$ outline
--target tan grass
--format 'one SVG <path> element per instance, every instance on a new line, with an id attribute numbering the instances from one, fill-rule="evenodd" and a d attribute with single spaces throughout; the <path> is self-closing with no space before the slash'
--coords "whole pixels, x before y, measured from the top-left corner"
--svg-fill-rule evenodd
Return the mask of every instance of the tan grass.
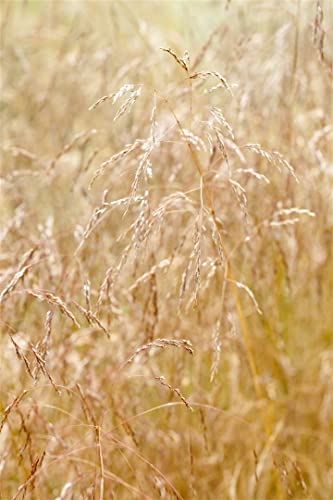
<path id="1" fill-rule="evenodd" d="M 272 0 L 213 2 L 40 2 L 4 0 L 2 12 L 2 95 L 1 166 L 0 347 L 0 498 L 113 499 L 143 498 L 252 500 L 312 499 L 327 500 L 333 496 L 333 382 L 333 287 L 332 6 L 329 0 L 289 1 L 280 5 Z"/>

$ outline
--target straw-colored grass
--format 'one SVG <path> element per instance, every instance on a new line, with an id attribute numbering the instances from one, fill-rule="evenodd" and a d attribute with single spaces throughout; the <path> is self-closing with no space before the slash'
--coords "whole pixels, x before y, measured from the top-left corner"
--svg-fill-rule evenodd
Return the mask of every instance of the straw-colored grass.
<path id="1" fill-rule="evenodd" d="M 257 500 L 312 498 L 326 500 L 333 498 L 333 237 L 332 3 L 328 0 L 163 2 L 2 1 L 1 24 L 2 33 L 1 232 L 0 304 L 1 310 L 0 365 L 0 499 L 109 499 L 150 498 Z"/>

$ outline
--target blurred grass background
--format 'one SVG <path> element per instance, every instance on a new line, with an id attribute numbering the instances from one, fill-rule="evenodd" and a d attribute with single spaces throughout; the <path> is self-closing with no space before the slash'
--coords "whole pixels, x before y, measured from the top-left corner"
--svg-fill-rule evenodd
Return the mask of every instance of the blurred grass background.
<path id="1" fill-rule="evenodd" d="M 2 114 L 1 195 L 1 391 L 0 477 L 2 498 L 109 498 L 330 499 L 333 494 L 333 388 L 332 127 L 332 1 L 209 1 L 194 2 L 4 1 L 1 6 Z M 205 211 L 200 220 L 200 179 L 172 114 L 206 144 L 197 151 L 236 279 L 252 289 L 263 314 L 258 315 L 248 294 L 239 288 L 240 309 L 247 325 L 257 375 L 251 373 L 249 353 L 229 279 L 224 300 L 220 298 L 227 265 L 219 260 L 215 233 L 206 195 L 202 195 Z M 138 192 L 145 201 L 111 209 L 76 251 L 99 206 L 103 210 L 103 191 L 108 203 L 131 195 L 133 181 L 151 134 L 153 108 L 161 137 L 151 153 L 152 177 L 140 178 Z M 233 98 L 224 89 L 203 93 L 220 81 L 193 82 L 191 91 L 182 67 L 160 47 L 170 47 L 180 58 L 187 49 L 193 71 L 218 71 L 232 84 Z M 117 106 L 107 101 L 88 111 L 99 98 L 116 92 L 126 84 L 142 86 L 141 95 L 130 110 L 114 122 Z M 225 150 L 218 153 L 218 142 L 210 144 L 205 128 L 211 106 L 220 107 L 236 138 L 225 137 Z M 281 172 L 262 156 L 247 150 L 245 144 L 260 144 L 263 151 L 279 151 L 294 167 L 299 183 L 283 168 Z M 193 357 L 181 348 L 145 348 L 130 365 L 122 366 L 138 348 L 161 339 L 188 340 L 194 345 Z M 94 173 L 103 162 L 139 138 L 144 143 L 122 161 L 107 169 L 89 189 Z M 81 327 L 74 325 L 44 291 L 62 299 Z M 238 171 L 243 168 L 267 176 L 269 183 Z M 90 308 L 109 333 L 109 339 L 87 312 Z M 47 311 L 53 314 L 48 340 Z M 135 285 L 143 274 L 150 273 L 142 285 Z M 291 210 L 290 215 L 276 215 L 280 209 Z M 200 281 L 193 262 L 199 259 Z M 171 259 L 165 268 L 157 266 L 164 259 Z M 159 96 L 167 96 L 171 111 Z M 190 298 L 201 282 L 196 300 Z M 185 281 L 184 298 L 178 299 Z M 239 184 L 233 191 L 230 179 Z"/>

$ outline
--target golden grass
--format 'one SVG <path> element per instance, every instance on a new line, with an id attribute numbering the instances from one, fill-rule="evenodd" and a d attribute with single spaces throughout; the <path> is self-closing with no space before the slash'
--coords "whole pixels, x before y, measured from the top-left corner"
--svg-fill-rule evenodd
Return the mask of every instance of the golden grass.
<path id="1" fill-rule="evenodd" d="M 0 498 L 115 499 L 141 498 L 216 499 L 329 499 L 333 497 L 333 235 L 332 4 L 328 0 L 188 2 L 34 2 L 2 2 L 2 62 L 1 275 Z"/>

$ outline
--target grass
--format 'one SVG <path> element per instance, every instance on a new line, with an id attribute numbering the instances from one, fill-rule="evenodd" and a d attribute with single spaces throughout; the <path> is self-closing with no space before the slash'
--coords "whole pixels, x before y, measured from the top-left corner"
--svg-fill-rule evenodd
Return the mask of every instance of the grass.
<path id="1" fill-rule="evenodd" d="M 1 279 L 0 498 L 110 499 L 146 498 L 211 499 L 330 499 L 333 495 L 333 377 L 332 112 L 332 4 L 328 1 L 230 1 L 224 2 L 63 2 L 7 1 L 2 3 L 1 199 Z"/>

